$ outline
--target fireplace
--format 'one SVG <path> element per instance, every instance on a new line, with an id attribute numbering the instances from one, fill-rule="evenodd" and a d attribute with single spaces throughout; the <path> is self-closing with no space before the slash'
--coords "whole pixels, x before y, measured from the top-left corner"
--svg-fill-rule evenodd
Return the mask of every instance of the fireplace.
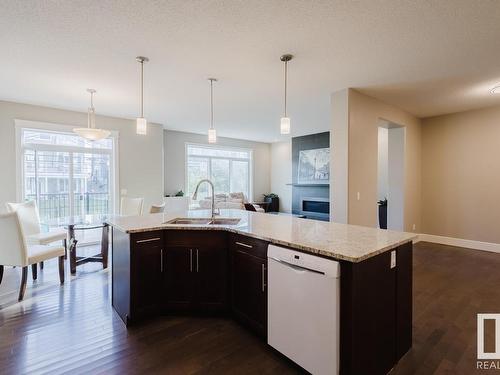
<path id="1" fill-rule="evenodd" d="M 292 214 L 304 216 L 310 219 L 329 221 L 329 200 L 330 194 L 329 181 L 321 180 L 314 181 L 317 173 L 323 173 L 324 171 L 317 170 L 312 175 L 309 167 L 307 166 L 309 157 L 308 151 L 326 149 L 330 147 L 330 132 L 322 132 L 324 133 L 313 134 L 292 138 Z M 314 160 L 312 163 L 316 170 L 317 164 Z M 301 157 L 302 152 L 302 163 L 300 163 Z M 308 179 L 307 183 L 303 182 Z"/>
<path id="2" fill-rule="evenodd" d="M 330 206 L 330 202 L 328 198 L 306 197 L 301 197 L 301 203 L 300 207 L 301 211 L 301 214 L 309 218 L 322 220 L 329 221 Z"/>

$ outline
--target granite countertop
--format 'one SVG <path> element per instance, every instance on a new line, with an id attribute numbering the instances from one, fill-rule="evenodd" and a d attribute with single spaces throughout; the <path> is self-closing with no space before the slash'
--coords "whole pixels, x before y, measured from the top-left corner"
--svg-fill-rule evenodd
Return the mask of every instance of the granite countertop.
<path id="1" fill-rule="evenodd" d="M 415 238 L 416 234 L 352 225 L 306 219 L 283 215 L 277 215 L 239 210 L 221 210 L 220 218 L 241 218 L 240 222 L 236 225 L 220 225 L 164 224 L 169 221 L 176 218 L 210 218 L 210 210 L 191 210 L 189 211 L 153 214 L 148 214 L 141 216 L 112 216 L 106 222 L 118 230 L 128 233 L 133 233 L 167 229 L 200 230 L 223 230 L 265 240 L 277 245 L 281 245 L 313 254 L 317 254 L 334 259 L 352 262 L 359 262 L 394 248 Z"/>

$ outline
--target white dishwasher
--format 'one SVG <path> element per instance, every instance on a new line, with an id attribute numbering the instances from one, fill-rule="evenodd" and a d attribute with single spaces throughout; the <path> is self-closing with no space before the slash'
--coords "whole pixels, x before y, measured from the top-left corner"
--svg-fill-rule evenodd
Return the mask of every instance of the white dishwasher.
<path id="1" fill-rule="evenodd" d="M 338 374 L 339 370 L 339 285 L 340 267 L 338 262 L 331 260 L 275 246 L 269 244 L 268 253 L 268 344 L 314 375 L 327 375 Z"/>

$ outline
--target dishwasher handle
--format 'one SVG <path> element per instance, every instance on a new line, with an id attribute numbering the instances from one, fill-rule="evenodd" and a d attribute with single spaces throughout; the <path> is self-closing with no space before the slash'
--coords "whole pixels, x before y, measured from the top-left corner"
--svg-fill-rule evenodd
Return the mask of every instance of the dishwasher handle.
<path id="1" fill-rule="evenodd" d="M 310 272 L 322 275 L 325 275 L 325 273 L 321 271 L 312 269 L 305 267 L 293 264 L 283 260 L 273 257 L 269 257 L 269 259 L 273 260 L 288 267 L 300 272 Z"/>

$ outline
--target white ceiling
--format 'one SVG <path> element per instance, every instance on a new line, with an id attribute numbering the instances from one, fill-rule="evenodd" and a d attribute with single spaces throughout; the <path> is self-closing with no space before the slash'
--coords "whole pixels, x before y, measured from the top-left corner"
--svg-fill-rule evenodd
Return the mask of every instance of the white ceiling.
<path id="1" fill-rule="evenodd" d="M 164 124 L 165 128 L 195 132 L 206 132 L 209 118 L 209 85 L 205 78 L 214 76 L 220 79 L 215 88 L 215 120 L 219 135 L 272 142 L 280 139 L 279 124 L 282 108 L 282 66 L 278 56 L 289 52 L 296 56 L 289 66 L 289 112 L 292 122 L 292 136 L 328 130 L 330 115 L 330 92 L 351 87 L 399 106 L 419 116 L 427 116 L 498 104 L 500 97 L 491 95 L 488 90 L 500 81 L 500 4 L 497 0 L 383 1 L 290 1 L 208 1 L 126 1 L 122 0 L 54 1 L 2 0 L 0 16 L 0 43 L 2 54 L 0 74 L 0 99 L 85 111 L 88 104 L 87 87 L 97 88 L 95 103 L 97 113 L 123 117 L 136 117 L 138 113 L 139 69 L 134 56 L 145 55 L 152 60 L 146 66 L 145 110 L 148 120 Z"/>

